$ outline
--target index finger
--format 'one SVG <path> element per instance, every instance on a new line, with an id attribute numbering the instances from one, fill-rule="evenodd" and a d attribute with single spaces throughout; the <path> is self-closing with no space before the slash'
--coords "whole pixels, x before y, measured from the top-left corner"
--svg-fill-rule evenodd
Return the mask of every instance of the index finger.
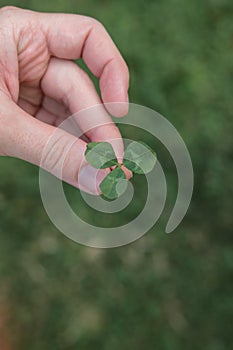
<path id="1" fill-rule="evenodd" d="M 110 107 L 106 106 L 111 114 L 120 117 L 125 115 L 128 111 L 126 102 L 128 102 L 129 73 L 128 68 L 120 53 L 102 24 L 96 20 L 89 17 L 69 14 L 40 14 L 40 21 L 48 43 L 49 50 L 52 56 L 65 59 L 75 59 L 82 58 L 90 70 L 96 77 L 100 79 L 100 87 L 102 99 L 104 103 L 121 102 L 125 103 L 111 104 Z"/>

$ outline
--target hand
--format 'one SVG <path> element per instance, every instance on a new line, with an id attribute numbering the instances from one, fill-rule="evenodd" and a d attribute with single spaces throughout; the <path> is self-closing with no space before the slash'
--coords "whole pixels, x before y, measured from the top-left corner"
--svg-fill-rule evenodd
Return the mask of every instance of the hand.
<path id="1" fill-rule="evenodd" d="M 69 14 L 55 14 L 39 13 L 12 7 L 3 7 L 0 11 L 0 155 L 13 156 L 40 166 L 43 151 L 49 139 L 54 132 L 56 127 L 69 116 L 93 105 L 111 102 L 127 102 L 129 76 L 127 66 L 113 42 L 101 24 L 92 18 Z M 91 193 L 101 193 L 98 186 L 109 170 L 101 170 L 98 176 L 98 183 L 91 181 L 94 176 L 93 170 L 85 161 L 84 155 L 87 143 L 82 139 L 76 137 L 59 128 L 46 160 L 42 166 L 54 175 L 58 176 L 57 170 L 59 166 L 59 162 L 67 148 L 67 144 L 72 146 L 65 159 L 62 179 L 78 188 L 78 175 L 80 188 Z M 78 125 L 81 130 L 92 129 L 85 134 L 89 141 L 108 141 L 112 143 L 119 160 L 123 157 L 123 143 L 118 129 L 111 119 L 103 104 L 103 112 L 100 117 L 89 120 L 90 118 L 79 120 Z M 98 95 L 91 80 L 86 73 L 71 60 L 82 58 L 94 76 L 99 78 L 102 101 Z M 110 108 L 109 112 L 118 117 L 124 116 L 127 112 L 127 103 Z M 104 123 L 109 125 L 97 126 Z"/>

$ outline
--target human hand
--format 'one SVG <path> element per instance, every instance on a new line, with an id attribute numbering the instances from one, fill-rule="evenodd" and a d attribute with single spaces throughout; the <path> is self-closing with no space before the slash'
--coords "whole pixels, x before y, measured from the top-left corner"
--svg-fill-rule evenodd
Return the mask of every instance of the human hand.
<path id="1" fill-rule="evenodd" d="M 10 156 L 22 159 L 37 165 L 41 165 L 43 151 L 48 141 L 58 125 L 71 115 L 92 106 L 110 102 L 127 102 L 129 77 L 127 66 L 113 42 L 101 24 L 92 18 L 69 14 L 57 14 L 39 13 L 12 7 L 5 7 L 0 10 L 0 39 L 1 43 L 0 54 L 0 156 Z M 70 134 L 62 129 L 58 129 L 50 151 L 42 166 L 54 175 L 58 176 L 59 161 L 69 145 L 72 145 L 65 159 L 62 176 L 63 180 L 90 193 L 100 194 L 99 185 L 110 170 L 100 170 L 95 182 L 96 171 L 86 163 L 84 154 L 86 149 L 86 142 L 82 139 Z M 112 143 L 119 160 L 123 158 L 123 143 L 118 129 L 111 119 L 103 104 L 103 112 L 95 118 L 84 118 L 78 121 L 78 127 L 82 130 L 90 129 L 85 135 L 91 142 L 107 141 Z M 71 60 L 82 58 L 92 73 L 99 78 L 102 102 L 91 80 L 85 72 Z M 112 115 L 119 117 L 124 116 L 127 112 L 127 103 L 121 104 L 110 104 L 109 111 Z"/>

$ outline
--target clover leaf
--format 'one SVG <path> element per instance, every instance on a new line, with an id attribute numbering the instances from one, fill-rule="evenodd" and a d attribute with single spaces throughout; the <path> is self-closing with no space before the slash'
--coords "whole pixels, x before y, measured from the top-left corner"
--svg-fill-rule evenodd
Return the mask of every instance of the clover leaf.
<path id="1" fill-rule="evenodd" d="M 106 176 L 104 180 L 100 183 L 100 188 L 104 196 L 105 197 L 109 199 L 113 199 L 117 198 L 124 193 L 127 187 L 127 182 L 126 177 L 124 171 L 120 168 L 122 167 L 118 166 Z"/>
<path id="2" fill-rule="evenodd" d="M 104 197 L 110 200 L 116 199 L 117 198 L 124 193 L 127 187 L 127 180 L 124 172 L 121 168 L 123 165 L 134 173 L 139 174 L 146 174 L 153 170 L 157 160 L 155 152 L 145 143 L 133 141 L 126 149 L 124 156 L 123 163 L 119 164 L 113 148 L 111 144 L 107 142 L 93 142 L 88 144 L 85 153 L 86 160 L 95 168 L 100 169 L 115 167 L 104 179 L 100 184 L 100 188 Z"/>
<path id="3" fill-rule="evenodd" d="M 134 141 L 135 142 L 130 143 L 125 152 L 124 157 L 123 163 L 125 167 L 126 167 L 133 172 L 139 174 L 146 174 L 152 171 L 155 165 L 156 161 L 157 158 L 155 153 L 149 146 L 142 142 L 138 142 Z"/>
<path id="4" fill-rule="evenodd" d="M 94 142 L 87 144 L 87 148 L 85 154 L 86 160 L 94 167 L 98 169 L 108 168 L 118 164 L 115 153 L 111 144 L 107 142 Z"/>

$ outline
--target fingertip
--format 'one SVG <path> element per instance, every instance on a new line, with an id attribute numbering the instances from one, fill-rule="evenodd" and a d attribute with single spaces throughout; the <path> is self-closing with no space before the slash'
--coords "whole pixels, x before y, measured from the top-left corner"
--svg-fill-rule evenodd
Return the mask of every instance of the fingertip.
<path id="1" fill-rule="evenodd" d="M 122 165 L 121 168 L 123 170 L 127 180 L 130 180 L 133 176 L 132 172 L 127 168 L 126 167 Z M 111 170 L 111 171 L 115 169 L 117 167 L 115 166 L 110 168 Z"/>
<path id="2" fill-rule="evenodd" d="M 90 164 L 88 164 L 81 169 L 78 176 L 78 188 L 81 190 L 93 195 L 101 195 L 100 185 L 103 180 L 108 174 L 110 170 L 108 169 L 97 169 L 93 168 Z"/>
<path id="3" fill-rule="evenodd" d="M 128 95 L 128 93 L 126 98 L 124 98 L 124 102 L 120 102 L 104 103 L 105 107 L 110 114 L 115 117 L 120 118 L 124 117 L 128 114 L 129 110 Z"/>
<path id="4" fill-rule="evenodd" d="M 127 168 L 124 166 L 121 167 L 125 174 L 127 180 L 130 180 L 133 176 L 132 172 Z"/>

